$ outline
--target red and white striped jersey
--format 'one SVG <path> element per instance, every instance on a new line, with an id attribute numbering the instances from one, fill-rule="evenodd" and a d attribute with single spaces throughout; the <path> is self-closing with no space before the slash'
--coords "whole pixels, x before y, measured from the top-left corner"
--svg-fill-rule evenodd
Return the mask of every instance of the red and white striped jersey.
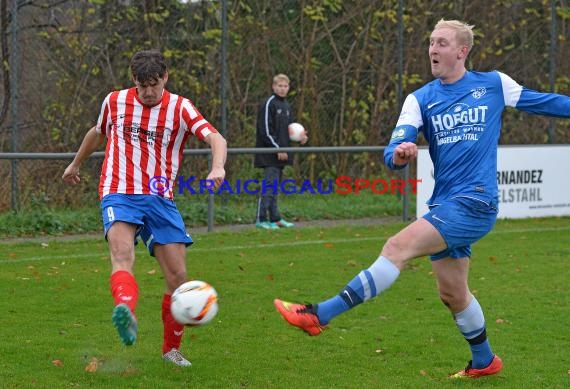
<path id="1" fill-rule="evenodd" d="M 202 140 L 211 133 L 218 131 L 202 116 L 189 99 L 176 95 L 164 90 L 161 102 L 153 107 L 144 106 L 138 98 L 136 87 L 108 93 L 103 103 L 96 127 L 97 132 L 106 134 L 107 140 L 106 151 L 99 184 L 99 194 L 101 198 L 110 193 L 135 194 L 153 194 L 172 199 L 175 180 L 183 155 L 184 146 L 189 135 L 193 134 Z M 162 189 L 155 187 L 162 184 Z"/>

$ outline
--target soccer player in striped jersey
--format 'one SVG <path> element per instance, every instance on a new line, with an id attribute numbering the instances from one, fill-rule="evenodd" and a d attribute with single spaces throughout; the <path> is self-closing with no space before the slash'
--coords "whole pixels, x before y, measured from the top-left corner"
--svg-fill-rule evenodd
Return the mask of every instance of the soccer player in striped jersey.
<path id="1" fill-rule="evenodd" d="M 339 294 L 317 304 L 295 304 L 276 299 L 273 304 L 289 323 L 302 329 L 311 335 L 319 335 L 334 317 L 376 296 L 393 284 L 410 259 L 429 255 L 442 302 L 451 312 L 458 329 L 469 345 L 472 357 L 466 368 L 450 376 L 454 378 L 474 378 L 499 373 L 504 365 L 501 360 L 492 350 L 487 335 L 483 311 L 476 297 L 469 291 L 468 278 L 471 245 L 483 237 L 493 228 L 498 211 L 497 153 L 502 113 L 507 106 L 531 113 L 563 118 L 570 118 L 570 97 L 552 93 L 542 93 L 525 88 L 506 75 L 498 71 L 486 72 L 467 71 L 465 62 L 473 44 L 473 27 L 459 21 L 439 20 L 431 34 L 428 51 L 434 80 L 407 96 L 389 144 L 384 153 L 385 164 L 392 169 L 401 169 L 417 157 L 417 139 L 420 132 L 429 144 L 429 152 L 434 165 L 435 188 L 428 202 L 429 212 L 387 240 L 375 262 L 368 268 L 363 270 L 342 289 Z"/>
<path id="2" fill-rule="evenodd" d="M 193 242 L 186 230 L 181 216 L 173 200 L 173 188 L 182 159 L 184 146 L 191 135 L 209 144 L 212 155 L 212 167 L 207 177 L 216 189 L 225 179 L 225 164 L 227 152 L 226 140 L 202 115 L 189 99 L 172 93 L 165 89 L 168 73 L 165 58 L 158 50 L 139 51 L 132 57 L 130 65 L 134 87 L 109 93 L 103 101 L 97 124 L 87 132 L 73 160 L 63 173 L 63 181 L 76 185 L 80 180 L 79 166 L 106 141 L 105 152 L 99 186 L 105 237 L 109 245 L 112 269 L 110 277 L 110 289 L 115 303 L 112 320 L 124 345 L 133 345 L 137 338 L 137 319 L 135 315 L 139 290 L 133 270 L 135 259 L 134 243 L 140 239 L 159 263 L 165 279 L 165 289 L 162 301 L 162 319 L 164 327 L 162 351 L 163 359 L 181 366 L 191 366 L 190 362 L 181 354 L 180 349 L 184 326 L 175 321 L 170 310 L 171 293 L 188 278 L 185 261 L 186 249 Z"/>

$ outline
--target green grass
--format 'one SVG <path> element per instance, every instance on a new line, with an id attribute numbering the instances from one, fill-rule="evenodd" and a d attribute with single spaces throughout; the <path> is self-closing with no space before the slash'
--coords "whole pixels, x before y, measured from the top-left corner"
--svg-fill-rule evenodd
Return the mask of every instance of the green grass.
<path id="1" fill-rule="evenodd" d="M 449 381 L 445 376 L 463 367 L 469 357 L 468 347 L 438 297 L 429 261 L 425 257 L 412 262 L 392 287 L 382 295 L 333 320 L 330 330 L 318 337 L 310 337 L 284 323 L 271 305 L 275 297 L 296 301 L 318 302 L 338 292 L 351 278 L 375 259 L 382 245 L 403 224 L 260 231 L 255 229 L 194 235 L 196 245 L 188 251 L 189 276 L 211 282 L 220 294 L 220 313 L 210 325 L 187 329 L 182 350 L 194 363 L 189 370 L 164 363 L 160 357 L 162 330 L 160 315 L 163 280 L 156 262 L 138 246 L 136 272 L 141 292 L 138 309 L 139 339 L 133 347 L 121 346 L 110 319 L 113 304 L 108 285 L 109 265 L 105 240 L 41 240 L 0 244 L 1 313 L 0 380 L 2 388 L 50 388 L 73 387 L 115 388 L 408 388 L 431 387 L 563 388 L 570 386 L 569 284 L 570 268 L 570 218 L 499 221 L 494 231 L 474 246 L 470 285 L 485 310 L 489 337 L 494 350 L 502 357 L 506 367 L 500 375 L 467 382 Z M 94 358 L 99 363 L 95 372 L 84 370 Z"/>
<path id="2" fill-rule="evenodd" d="M 284 218 L 296 221 L 346 219 L 354 219 L 366 217 L 402 216 L 402 198 L 395 195 L 378 195 L 368 191 L 363 191 L 359 194 L 341 195 L 337 194 L 319 195 L 321 194 L 280 195 L 280 209 Z M 98 232 L 102 230 L 100 205 L 97 200 L 90 204 L 83 204 L 83 208 L 73 209 L 52 207 L 42 203 L 35 204 L 16 213 L 9 211 L 0 214 L 0 237 L 13 237 L 72 234 Z M 256 218 L 257 196 L 245 194 L 226 194 L 226 196 L 214 195 L 214 225 L 245 224 L 253 224 Z M 176 203 L 188 227 L 206 226 L 208 219 L 208 195 L 194 195 L 185 193 L 176 196 Z M 410 214 L 415 214 L 415 196 L 410 195 Z"/>

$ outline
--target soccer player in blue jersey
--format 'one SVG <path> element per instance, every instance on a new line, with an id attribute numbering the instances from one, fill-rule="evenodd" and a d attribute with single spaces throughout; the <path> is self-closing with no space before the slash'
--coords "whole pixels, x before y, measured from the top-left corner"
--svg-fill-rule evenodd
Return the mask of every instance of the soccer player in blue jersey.
<path id="1" fill-rule="evenodd" d="M 401 169 L 417 157 L 417 139 L 420 131 L 428 142 L 430 155 L 434 165 L 435 188 L 428 202 L 429 212 L 387 240 L 377 260 L 351 280 L 338 294 L 317 304 L 297 304 L 275 299 L 274 304 L 286 321 L 312 335 L 319 335 L 334 317 L 376 296 L 393 284 L 408 261 L 414 258 L 429 255 L 442 301 L 451 312 L 459 330 L 469 344 L 472 356 L 467 367 L 452 375 L 451 378 L 475 378 L 499 373 L 503 366 L 501 359 L 493 353 L 487 336 L 484 316 L 481 306 L 469 289 L 468 278 L 471 245 L 487 234 L 494 226 L 498 210 L 498 189 L 496 177 L 496 164 L 502 112 L 508 106 L 534 114 L 570 118 L 570 97 L 552 93 L 542 93 L 525 88 L 506 75 L 498 71 L 486 72 L 467 71 L 465 62 L 473 44 L 473 27 L 459 21 L 442 19 L 436 25 L 429 40 L 429 57 L 434 80 L 407 96 L 389 144 L 384 153 L 385 164 L 392 169 Z"/>

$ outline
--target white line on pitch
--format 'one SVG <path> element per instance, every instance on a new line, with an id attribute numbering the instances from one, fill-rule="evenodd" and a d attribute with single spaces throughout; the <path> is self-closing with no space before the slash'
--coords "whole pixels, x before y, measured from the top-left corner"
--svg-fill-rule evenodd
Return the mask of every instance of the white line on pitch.
<path id="1" fill-rule="evenodd" d="M 199 248 L 201 247 L 190 248 L 188 252 L 188 257 L 192 259 L 193 253 L 204 252 L 229 251 L 236 250 L 246 250 L 263 248 L 284 247 L 310 245 L 320 245 L 328 243 L 335 244 L 360 242 L 377 240 L 382 241 L 386 239 L 386 236 L 379 236 L 377 237 L 360 237 L 328 240 L 324 239 L 316 240 L 261 244 L 241 245 L 214 247 L 209 247 Z M 4 260 L 0 259 L 0 264 L 9 264 L 27 262 L 32 262 L 42 260 L 58 260 L 63 261 L 72 259 L 101 257 L 101 253 L 94 253 L 90 254 L 77 254 L 72 256 L 54 255 L 39 256 L 10 260 Z M 509 234 L 531 232 L 540 232 L 563 231 L 570 230 L 570 226 L 566 227 L 554 228 L 525 229 L 493 231 L 488 235 L 503 234 Z"/>

